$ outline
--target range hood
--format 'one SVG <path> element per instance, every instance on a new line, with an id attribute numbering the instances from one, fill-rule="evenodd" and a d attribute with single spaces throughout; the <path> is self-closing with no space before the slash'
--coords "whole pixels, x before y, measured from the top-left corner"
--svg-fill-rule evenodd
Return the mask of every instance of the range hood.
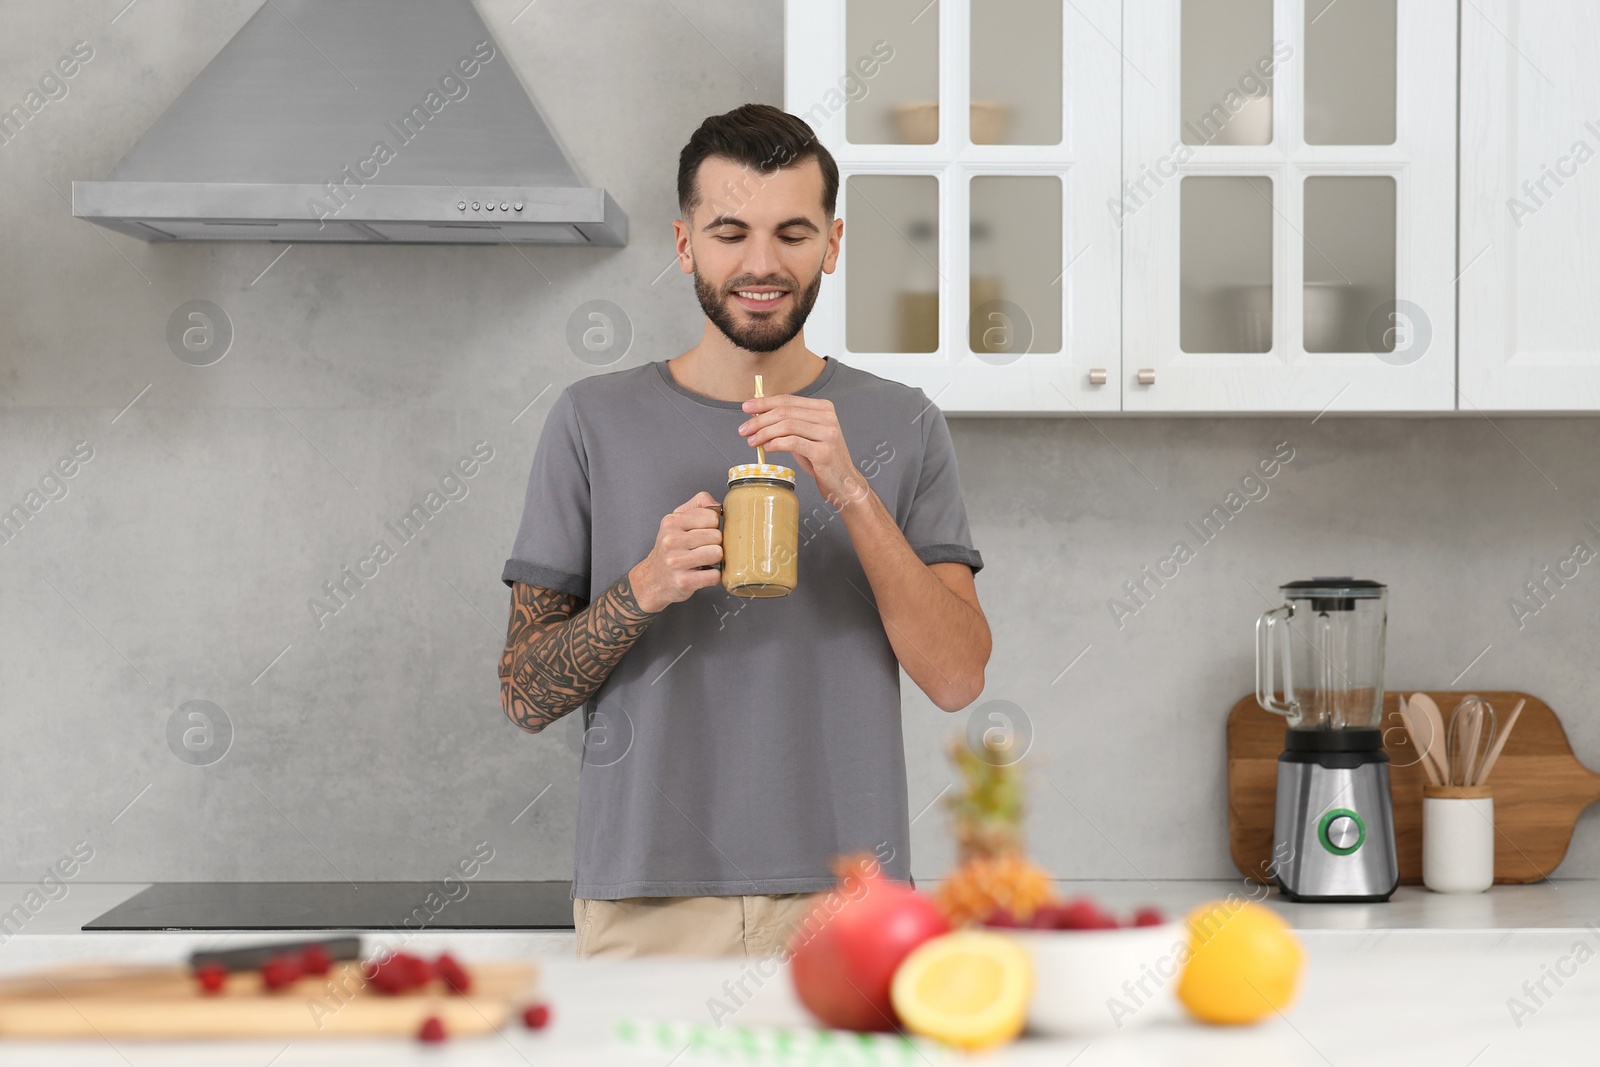
<path id="1" fill-rule="evenodd" d="M 146 240 L 407 243 L 546 243 L 624 245 L 627 218 L 604 189 L 585 187 L 471 0 L 268 0 L 102 181 L 73 181 L 73 215 Z"/>

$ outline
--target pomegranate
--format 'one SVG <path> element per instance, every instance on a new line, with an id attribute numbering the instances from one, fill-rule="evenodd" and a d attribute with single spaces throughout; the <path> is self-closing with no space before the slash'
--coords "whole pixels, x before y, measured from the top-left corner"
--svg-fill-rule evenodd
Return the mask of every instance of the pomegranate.
<path id="1" fill-rule="evenodd" d="M 820 896 L 814 912 L 821 920 L 802 919 L 789 944 L 791 977 L 799 1000 L 817 1019 L 827 1026 L 857 1031 L 891 1031 L 900 1025 L 890 1000 L 891 981 L 898 965 L 918 945 L 951 929 L 948 921 L 933 900 L 904 883 L 884 877 L 875 858 L 864 853 L 838 859 L 833 868 L 840 882 L 834 891 L 843 902 L 831 914 Z"/>

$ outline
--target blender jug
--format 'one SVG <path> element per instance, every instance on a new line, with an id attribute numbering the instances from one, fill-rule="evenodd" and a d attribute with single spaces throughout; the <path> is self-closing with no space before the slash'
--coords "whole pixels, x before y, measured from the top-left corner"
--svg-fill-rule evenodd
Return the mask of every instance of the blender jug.
<path id="1" fill-rule="evenodd" d="M 1344 577 L 1326 577 L 1292 582 L 1279 587 L 1285 603 L 1261 615 L 1256 624 L 1256 696 L 1261 708 L 1285 716 L 1292 730 L 1377 729 L 1381 723 L 1387 588 L 1381 583 Z"/>

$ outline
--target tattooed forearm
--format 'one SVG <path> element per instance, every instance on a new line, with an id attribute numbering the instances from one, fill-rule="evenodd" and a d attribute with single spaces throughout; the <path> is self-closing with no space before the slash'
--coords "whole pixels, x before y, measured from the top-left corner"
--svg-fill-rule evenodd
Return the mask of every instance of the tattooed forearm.
<path id="1" fill-rule="evenodd" d="M 598 690 L 617 663 L 643 633 L 655 615 L 640 609 L 627 574 L 584 609 L 577 611 L 578 597 L 520 582 L 514 583 L 506 646 L 500 659 L 501 698 L 504 712 L 518 726 L 533 733 L 582 705 Z"/>

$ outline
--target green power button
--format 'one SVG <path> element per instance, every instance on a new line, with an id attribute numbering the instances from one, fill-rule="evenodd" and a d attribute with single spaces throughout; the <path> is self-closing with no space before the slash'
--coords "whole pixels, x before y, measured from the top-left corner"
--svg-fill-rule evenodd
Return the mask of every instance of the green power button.
<path id="1" fill-rule="evenodd" d="M 1319 839 L 1324 848 L 1334 855 L 1349 855 L 1361 847 L 1365 837 L 1365 827 L 1361 817 L 1352 810 L 1340 808 L 1328 811 L 1320 820 Z"/>

